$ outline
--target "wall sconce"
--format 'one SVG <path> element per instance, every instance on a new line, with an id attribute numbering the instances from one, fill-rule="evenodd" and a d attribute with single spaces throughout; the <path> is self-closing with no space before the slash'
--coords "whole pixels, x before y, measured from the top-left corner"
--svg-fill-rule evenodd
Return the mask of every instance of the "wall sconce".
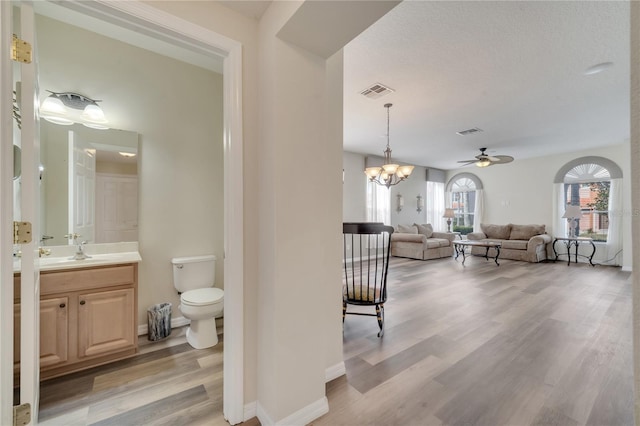
<path id="1" fill-rule="evenodd" d="M 398 193 L 397 198 L 397 211 L 399 212 L 403 209 L 404 205 L 404 200 L 402 195 Z"/>
<path id="2" fill-rule="evenodd" d="M 424 199 L 420 196 L 422 195 L 417 195 L 417 212 L 421 212 L 424 207 L 423 200 Z"/>
<path id="3" fill-rule="evenodd" d="M 452 221 L 451 219 L 455 217 L 455 212 L 453 208 L 446 208 L 444 213 L 443 218 L 446 218 L 447 220 L 446 222 L 448 227 L 447 232 L 451 232 L 451 225 Z"/>
<path id="4" fill-rule="evenodd" d="M 107 125 L 108 121 L 105 117 L 103 110 L 96 103 L 101 101 L 91 99 L 83 95 L 71 92 L 63 92 L 59 93 L 48 91 L 51 93 L 42 103 L 40 107 L 40 116 L 44 119 L 55 124 L 64 125 L 71 125 L 75 123 L 83 124 L 84 126 L 96 129 L 108 129 Z"/>

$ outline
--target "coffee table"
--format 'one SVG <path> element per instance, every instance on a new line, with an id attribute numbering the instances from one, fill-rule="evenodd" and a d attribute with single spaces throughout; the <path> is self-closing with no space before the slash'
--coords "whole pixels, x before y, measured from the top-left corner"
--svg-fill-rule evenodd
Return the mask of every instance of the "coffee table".
<path id="1" fill-rule="evenodd" d="M 474 247 L 472 246 L 482 247 L 486 248 L 485 257 L 487 260 L 489 259 L 488 252 L 490 248 L 494 248 L 496 253 L 494 260 L 497 266 L 499 266 L 498 259 L 500 252 L 501 247 L 501 243 L 497 242 L 489 241 L 472 241 L 466 240 L 458 241 L 454 240 L 453 243 L 456 255 L 455 257 L 456 261 L 458 257 L 462 253 L 463 257 L 462 265 L 464 265 L 466 258 L 466 247 Z"/>

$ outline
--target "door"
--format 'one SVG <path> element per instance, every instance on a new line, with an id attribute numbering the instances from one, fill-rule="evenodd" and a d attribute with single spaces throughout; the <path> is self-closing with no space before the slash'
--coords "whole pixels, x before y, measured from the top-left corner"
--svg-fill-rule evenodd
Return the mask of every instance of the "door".
<path id="1" fill-rule="evenodd" d="M 32 226 L 31 235 L 39 235 L 38 223 L 39 209 L 39 173 L 38 169 L 39 149 L 38 123 L 35 108 L 37 104 L 37 73 L 35 61 L 28 59 L 11 60 L 11 55 L 3 48 L 0 57 L 0 119 L 3 124 L 0 128 L 0 186 L 0 277 L 2 282 L 0 286 L 0 309 L 2 338 L 0 342 L 0 424 L 12 424 L 13 378 L 13 362 L 14 320 L 13 293 L 13 270 L 21 272 L 20 300 L 20 311 L 16 318 L 20 318 L 20 388 L 19 403 L 31 405 L 31 416 L 29 424 L 37 423 L 39 397 L 39 279 L 37 244 L 36 239 L 14 246 L 10 231 L 14 220 L 30 222 Z M 34 18 L 32 4 L 17 2 L 0 2 L 0 45 L 8 49 L 14 34 L 31 45 L 32 55 L 35 59 Z M 13 144 L 21 147 L 21 174 L 13 179 Z M 14 118 L 14 111 L 5 106 L 12 97 L 19 119 Z M 13 253 L 19 249 L 22 255 L 14 261 Z"/>
<path id="2" fill-rule="evenodd" d="M 96 172 L 95 147 L 78 133 L 69 130 L 69 233 L 77 235 L 78 241 L 95 242 L 95 184 Z"/>
<path id="3" fill-rule="evenodd" d="M 136 322 L 134 304 L 135 297 L 133 288 L 98 292 L 78 295 L 78 357 L 81 358 L 102 355 L 129 348 L 135 345 L 134 331 L 132 325 Z"/>
<path id="4" fill-rule="evenodd" d="M 138 180 L 137 176 L 96 174 L 96 243 L 106 243 L 138 240 Z"/>

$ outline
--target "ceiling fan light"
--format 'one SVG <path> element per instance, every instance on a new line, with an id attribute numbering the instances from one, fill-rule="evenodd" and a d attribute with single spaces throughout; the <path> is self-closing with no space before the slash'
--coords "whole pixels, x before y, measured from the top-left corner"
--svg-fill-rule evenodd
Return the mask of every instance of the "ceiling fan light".
<path id="1" fill-rule="evenodd" d="M 479 161 L 475 163 L 477 167 L 486 167 L 491 165 L 491 161 L 487 159 L 482 159 L 484 160 L 479 160 Z"/>

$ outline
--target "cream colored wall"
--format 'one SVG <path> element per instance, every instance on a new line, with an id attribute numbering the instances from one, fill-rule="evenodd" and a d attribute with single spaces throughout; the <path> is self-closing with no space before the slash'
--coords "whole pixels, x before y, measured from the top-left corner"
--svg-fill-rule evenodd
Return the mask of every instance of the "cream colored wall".
<path id="1" fill-rule="evenodd" d="M 258 21 L 241 15 L 228 9 L 216 2 L 188 1 L 148 1 L 148 5 L 218 33 L 242 43 L 243 74 L 242 79 L 242 106 L 244 161 L 243 167 L 244 203 L 244 337 L 244 381 L 245 403 L 249 403 L 257 400 L 257 314 L 258 306 L 266 302 L 258 299 L 258 283 L 259 279 L 258 264 L 258 219 L 261 213 L 259 202 L 261 176 L 259 170 L 259 165 L 261 161 L 259 149 L 260 143 L 258 124 L 258 112 L 259 108 L 258 95 Z"/>
<path id="2" fill-rule="evenodd" d="M 424 203 L 426 194 L 426 167 L 416 166 L 407 180 L 390 188 L 391 214 L 391 225 L 395 226 L 399 224 L 410 224 L 417 223 L 421 224 L 426 223 L 426 209 L 423 208 L 421 212 L 417 212 L 417 195 L 421 195 Z M 404 206 L 401 211 L 397 211 L 398 201 L 397 195 L 402 194 L 404 201 Z"/>
<path id="3" fill-rule="evenodd" d="M 553 224 L 555 213 L 552 208 L 553 200 L 553 181 L 560 168 L 573 159 L 585 156 L 600 156 L 610 159 L 620 166 L 623 172 L 624 213 L 623 220 L 623 235 L 628 236 L 631 230 L 630 179 L 631 173 L 629 143 L 627 142 L 596 149 L 565 153 L 528 159 L 516 159 L 513 163 L 482 168 L 473 166 L 448 171 L 447 179 L 460 172 L 470 172 L 479 177 L 484 187 L 484 207 L 483 222 L 502 224 L 510 223 L 527 224 L 546 224 L 548 234 L 553 234 Z M 623 267 L 631 268 L 632 251 L 630 238 L 624 237 L 623 250 Z"/>
<path id="4" fill-rule="evenodd" d="M 300 4 L 292 2 L 274 2 L 266 12 L 259 24 L 260 52 L 261 158 L 260 173 L 262 177 L 260 196 L 260 283 L 258 291 L 261 302 L 258 312 L 258 400 L 265 413 L 276 423 L 300 409 L 323 399 L 325 394 L 325 371 L 313 366 L 326 365 L 327 347 L 340 347 L 340 259 L 341 189 L 342 132 L 336 138 L 334 130 L 326 127 L 331 122 L 329 111 L 334 107 L 341 108 L 341 103 L 329 105 L 326 61 L 279 39 L 276 35 Z M 310 169 L 321 172 L 309 173 Z"/>
<path id="5" fill-rule="evenodd" d="M 634 253 L 633 260 L 633 268 L 636 272 L 633 276 L 632 288 L 633 300 L 633 357 L 634 379 L 634 408 L 636 424 L 640 418 L 640 294 L 640 274 L 636 273 L 640 270 L 640 224 L 637 220 L 640 216 L 640 173 L 640 3 L 631 1 L 631 61 L 631 82 L 630 109 L 631 113 L 630 122 L 631 146 L 630 151 L 631 173 L 630 179 L 633 183 L 632 194 L 632 213 L 631 218 L 632 222 L 631 233 L 626 233 L 632 237 Z"/>
<path id="6" fill-rule="evenodd" d="M 187 64 L 40 16 L 37 21 L 41 88 L 56 91 L 74 91 L 103 100 L 102 105 L 108 118 L 110 114 L 126 117 L 126 129 L 140 133 L 139 194 L 139 245 L 142 258 L 139 268 L 138 323 L 146 324 L 146 307 L 159 302 L 172 302 L 174 316 L 179 316 L 179 298 L 173 286 L 170 259 L 174 257 L 211 253 L 218 257 L 216 278 L 218 286 L 223 287 L 223 180 L 222 119 L 222 75 Z"/>
<path id="7" fill-rule="evenodd" d="M 129 164 L 107 161 L 96 161 L 96 172 L 99 173 L 115 174 L 124 175 L 137 175 L 137 164 Z"/>
<path id="8" fill-rule="evenodd" d="M 343 189 L 343 222 L 361 222 L 366 220 L 366 191 L 367 179 L 364 173 L 365 165 L 365 159 L 364 155 L 350 152 L 343 152 L 343 159 L 344 178 Z"/>

